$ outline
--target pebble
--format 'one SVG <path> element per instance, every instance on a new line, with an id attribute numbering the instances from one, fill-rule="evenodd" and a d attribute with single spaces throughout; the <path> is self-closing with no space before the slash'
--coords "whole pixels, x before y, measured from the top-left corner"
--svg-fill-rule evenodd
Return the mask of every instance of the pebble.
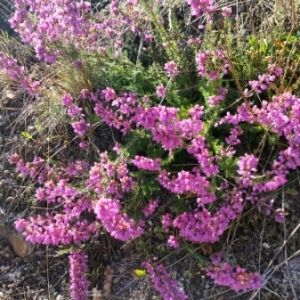
<path id="1" fill-rule="evenodd" d="M 208 297 L 209 295 L 209 290 L 205 289 L 204 291 L 203 289 L 203 295 L 204 297 Z"/>
<path id="2" fill-rule="evenodd" d="M 173 270 L 175 271 L 170 272 L 172 273 L 170 274 L 171 278 L 176 279 L 177 277 L 177 271 Z"/>
<path id="3" fill-rule="evenodd" d="M 2 272 L 7 272 L 10 268 L 10 266 L 2 266 L 0 267 L 1 271 Z"/>

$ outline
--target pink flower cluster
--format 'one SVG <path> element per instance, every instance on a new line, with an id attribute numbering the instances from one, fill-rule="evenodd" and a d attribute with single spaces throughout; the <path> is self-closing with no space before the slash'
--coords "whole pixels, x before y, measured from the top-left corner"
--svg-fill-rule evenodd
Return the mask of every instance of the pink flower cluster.
<path id="1" fill-rule="evenodd" d="M 228 73 L 229 67 L 229 63 L 225 55 L 221 50 L 217 49 L 216 48 L 214 52 L 207 50 L 205 52 L 201 52 L 201 50 L 196 56 L 196 63 L 198 72 L 198 76 L 205 77 L 207 77 L 209 80 L 214 81 L 218 79 L 223 77 L 223 75 Z M 219 93 L 221 97 L 225 95 L 225 94 L 222 89 Z M 215 62 L 213 65 L 212 63 L 214 57 Z"/>
<path id="2" fill-rule="evenodd" d="M 90 166 L 88 162 L 84 161 L 76 160 L 78 161 L 68 163 L 66 170 L 68 177 L 72 177 L 72 178 L 76 177 L 80 178 L 84 178 L 84 175 L 85 177 L 87 171 L 89 170 Z"/>
<path id="3" fill-rule="evenodd" d="M 282 69 L 272 64 L 271 63 L 268 67 L 269 74 L 262 74 L 258 76 L 258 80 L 249 81 L 249 85 L 251 88 L 251 90 L 245 89 L 244 93 L 246 97 L 250 97 L 253 95 L 253 91 L 259 94 L 263 91 L 267 89 L 271 83 L 275 81 L 275 79 L 280 77 L 282 73 Z"/>
<path id="4" fill-rule="evenodd" d="M 137 225 L 135 221 L 131 219 L 125 214 L 121 212 L 121 207 L 119 199 L 99 198 L 101 199 L 97 200 L 94 209 L 95 213 L 98 219 L 102 221 L 107 232 L 109 232 L 113 237 L 122 241 L 127 241 L 134 238 L 138 237 L 143 234 L 143 229 L 141 226 Z"/>
<path id="5" fill-rule="evenodd" d="M 224 196 L 224 203 L 219 208 L 215 213 L 211 213 L 207 208 L 205 208 L 202 202 L 206 203 L 206 201 L 201 198 L 197 198 L 198 205 L 200 206 L 200 209 L 195 209 L 191 212 L 185 212 L 172 219 L 171 215 L 167 214 L 163 216 L 162 223 L 165 232 L 169 232 L 171 226 L 179 230 L 179 236 L 186 240 L 197 243 L 210 242 L 216 242 L 228 227 L 231 221 L 235 219 L 242 210 L 244 201 L 242 192 L 236 188 L 233 188 L 232 192 Z M 179 242 L 173 236 L 170 240 L 170 246 L 175 246 L 171 244 Z M 214 198 L 215 194 L 211 194 Z"/>
<path id="6" fill-rule="evenodd" d="M 77 300 L 84 300 L 88 298 L 88 281 L 86 277 L 86 274 L 88 270 L 87 263 L 88 256 L 85 254 L 80 250 L 74 250 L 70 252 L 69 257 L 70 269 L 71 287 L 70 285 L 72 299 Z"/>
<path id="7" fill-rule="evenodd" d="M 24 163 L 23 159 L 21 159 L 18 154 L 13 154 L 9 157 L 8 161 L 12 164 L 16 164 L 16 169 L 17 167 L 18 172 L 24 176 L 28 176 L 32 179 L 37 179 L 38 183 L 40 184 L 44 184 L 49 176 L 50 173 L 51 175 L 55 173 L 55 166 L 52 167 L 46 166 L 46 161 L 43 159 L 39 157 L 35 156 L 32 162 L 30 162 Z M 57 178 L 61 178 L 59 174 L 58 174 Z"/>
<path id="8" fill-rule="evenodd" d="M 205 14 L 210 14 L 214 12 L 216 8 L 215 9 L 214 2 L 216 1 L 210 0 L 187 0 L 187 3 L 191 6 L 192 12 L 192 14 L 196 16 L 196 17 L 200 17 Z"/>
<path id="9" fill-rule="evenodd" d="M 114 162 L 110 161 L 107 152 L 102 153 L 100 158 L 100 162 L 95 162 L 93 166 L 90 167 L 89 174 L 89 178 L 86 180 L 85 185 L 89 191 L 92 191 L 99 195 L 105 195 L 105 197 L 122 199 L 125 193 L 133 190 L 135 186 L 135 182 L 129 173 L 126 160 L 125 159 Z"/>
<path id="10" fill-rule="evenodd" d="M 165 64 L 164 69 L 166 72 L 168 76 L 168 77 L 172 78 L 178 75 L 179 73 L 177 65 L 175 61 L 170 61 Z"/>
<path id="11" fill-rule="evenodd" d="M 87 132 L 90 126 L 90 124 L 85 122 L 85 120 L 81 119 L 78 121 L 72 122 L 71 124 L 73 128 L 75 133 L 76 133 L 80 136 L 84 136 Z"/>
<path id="12" fill-rule="evenodd" d="M 79 243 L 87 241 L 93 236 L 97 236 L 100 225 L 96 222 L 91 224 L 86 220 L 80 220 L 76 217 L 73 216 L 80 215 L 81 211 L 84 206 L 80 207 L 81 203 L 78 201 L 78 205 L 74 205 L 71 209 L 72 214 L 68 215 L 68 211 L 66 208 L 66 214 L 61 214 L 57 212 L 53 215 L 47 212 L 44 216 L 38 215 L 34 217 L 30 217 L 29 220 L 22 219 L 18 219 L 15 224 L 16 229 L 20 231 L 24 231 L 24 235 L 29 242 L 47 245 L 69 245 L 73 243 L 79 244 Z"/>
<path id="13" fill-rule="evenodd" d="M 159 202 L 156 200 L 152 200 L 154 201 L 150 201 L 147 206 L 143 209 L 143 212 L 146 217 L 150 217 L 154 213 L 156 209 L 159 205 Z"/>
<path id="14" fill-rule="evenodd" d="M 151 277 L 152 282 L 155 288 L 160 294 L 164 300 L 181 300 L 188 299 L 188 297 L 184 292 L 179 289 L 177 284 L 175 280 L 170 277 L 167 271 L 163 265 L 161 264 L 155 264 L 155 258 L 152 260 L 148 260 L 143 263 L 143 265 L 146 269 L 147 272 Z"/>
<path id="15" fill-rule="evenodd" d="M 276 190 L 286 184 L 288 172 L 300 166 L 300 149 L 299 145 L 300 139 L 300 123 L 299 119 L 300 113 L 300 99 L 288 92 L 282 94 L 276 95 L 269 101 L 262 99 L 260 106 L 254 105 L 249 108 L 245 103 L 241 104 L 234 115 L 228 112 L 227 115 L 220 119 L 216 126 L 224 124 L 230 124 L 234 126 L 226 140 L 230 147 L 227 151 L 235 152 L 235 147 L 239 142 L 238 137 L 241 133 L 239 125 L 245 122 L 249 124 L 255 123 L 269 131 L 267 132 L 277 138 L 284 138 L 286 145 L 284 149 L 280 150 L 277 157 L 267 171 L 265 170 L 258 170 L 259 159 L 253 155 L 245 154 L 239 158 L 237 164 L 238 168 L 237 172 L 240 176 L 237 183 L 241 190 L 247 188 L 246 199 L 252 202 L 263 203 L 266 193 Z M 265 75 L 260 75 L 258 81 L 252 81 L 250 84 L 253 92 L 259 93 L 267 88 L 267 86 L 282 74 L 282 70 L 274 65 L 268 65 L 269 74 Z M 276 220 L 282 220 L 285 214 L 275 214 Z M 251 97 L 251 92 L 245 90 L 247 97 Z M 265 211 L 269 211 L 268 206 Z"/>
<path id="16" fill-rule="evenodd" d="M 239 144 L 240 144 L 240 139 L 239 141 L 238 137 L 243 134 L 243 131 L 240 126 L 237 125 L 230 129 L 230 134 L 229 136 L 225 138 L 226 143 L 230 146 L 235 146 Z"/>
<path id="17" fill-rule="evenodd" d="M 202 135 L 198 135 L 198 136 L 192 139 L 190 144 L 186 148 L 187 152 L 193 155 L 197 160 L 199 164 L 199 167 L 204 174 L 208 177 L 217 175 L 219 172 L 218 161 L 219 159 L 215 156 L 210 155 L 209 146 L 206 142 L 205 139 Z M 196 172 L 199 172 L 196 170 L 195 168 Z"/>
<path id="18" fill-rule="evenodd" d="M 159 105 L 155 107 L 143 107 L 138 105 L 135 112 L 135 115 L 132 120 L 136 123 L 137 127 L 142 127 L 151 131 L 154 141 L 162 144 L 162 147 L 166 150 L 171 150 L 177 148 L 183 147 L 183 141 L 186 139 L 190 139 L 203 129 L 203 124 L 200 119 L 203 113 L 203 109 L 198 104 L 192 109 L 190 111 L 191 118 L 179 120 L 178 115 L 179 109 L 177 108 Z"/>
<path id="19" fill-rule="evenodd" d="M 161 98 L 164 98 L 167 90 L 167 88 L 165 87 L 161 84 L 157 86 L 156 91 L 157 96 Z"/>
<path id="20" fill-rule="evenodd" d="M 32 45 L 35 49 L 38 58 L 47 60 L 45 62 L 53 63 L 59 54 L 59 50 L 49 51 L 48 42 L 53 43 L 60 41 L 64 41 L 66 43 L 74 42 L 75 43 L 80 41 L 82 36 L 85 42 L 88 35 L 90 44 L 85 45 L 91 47 L 91 44 L 95 44 L 96 35 L 91 35 L 90 32 L 97 27 L 84 16 L 90 11 L 90 3 L 86 1 L 77 2 L 65 0 L 58 0 L 45 3 L 44 1 L 36 0 L 15 0 L 15 11 L 14 15 L 10 20 L 11 26 L 20 34 L 23 41 Z"/>
<path id="21" fill-rule="evenodd" d="M 237 163 L 238 167 L 237 173 L 241 176 L 238 181 L 240 185 L 244 187 L 248 187 L 252 185 L 253 183 L 253 173 L 257 172 L 257 166 L 259 161 L 260 160 L 253 155 L 250 155 L 246 153 L 245 155 L 239 158 Z"/>
<path id="22" fill-rule="evenodd" d="M 30 163 L 24 164 L 22 159 L 16 153 L 10 157 L 10 162 L 16 164 L 19 171 L 25 176 L 34 177 L 44 175 L 40 182 L 43 186 L 36 189 L 36 199 L 39 201 L 45 201 L 50 205 L 57 205 L 58 210 L 53 209 L 52 213 L 47 213 L 43 216 L 39 215 L 29 218 L 29 220 L 19 219 L 16 223 L 17 230 L 24 230 L 24 234 L 29 241 L 49 245 L 69 244 L 74 243 L 78 244 L 91 238 L 91 236 L 97 236 L 101 224 L 114 237 L 123 241 L 138 237 L 143 233 L 142 222 L 138 224 L 121 211 L 121 203 L 119 199 L 123 199 L 124 193 L 131 191 L 134 186 L 134 181 L 129 175 L 126 161 L 122 160 L 115 162 L 110 161 L 107 153 L 102 153 L 100 163 L 96 163 L 92 166 L 82 161 L 72 162 L 65 167 L 57 168 L 51 168 L 47 167 L 44 160 L 37 157 Z M 84 181 L 88 188 L 87 192 L 81 192 L 70 184 L 79 178 Z M 99 221 L 95 221 L 91 222 L 87 219 L 82 218 L 83 214 L 94 212 Z M 99 196 L 91 200 L 91 193 L 95 192 Z M 154 202 L 151 209 L 155 209 Z"/>
<path id="23" fill-rule="evenodd" d="M 196 57 L 197 68 L 198 72 L 198 76 L 202 76 L 201 77 L 205 76 L 205 75 L 207 71 L 207 62 L 209 61 L 211 54 L 212 53 L 208 50 L 204 52 L 199 52 Z"/>
<path id="24" fill-rule="evenodd" d="M 173 175 L 172 178 L 169 173 L 164 170 L 161 171 L 158 177 L 158 181 L 162 186 L 170 191 L 175 194 L 193 193 L 199 197 L 199 205 L 203 205 L 209 203 L 215 202 L 215 195 L 209 192 L 210 188 L 210 184 L 206 177 L 202 176 L 199 171 L 198 172 L 195 168 L 195 172 L 182 171 L 178 172 L 177 176 Z"/>
<path id="25" fill-rule="evenodd" d="M 237 215 L 233 208 L 229 206 L 222 206 L 215 214 L 211 214 L 208 210 L 204 209 L 200 210 L 195 210 L 192 212 L 186 212 L 179 215 L 175 218 L 173 222 L 173 226 L 179 230 L 179 235 L 186 240 L 197 243 L 214 242 L 218 241 L 220 237 L 228 227 L 231 221 L 235 219 Z"/>
<path id="26" fill-rule="evenodd" d="M 24 66 L 19 66 L 17 60 L 9 57 L 2 52 L 0 52 L 0 68 L 3 70 L 5 70 L 10 79 L 17 82 L 21 82 L 23 80 L 24 76 L 24 70 L 25 70 Z"/>
<path id="27" fill-rule="evenodd" d="M 7 57 L 7 55 L 0 51 L 0 69 L 6 72 L 10 79 L 18 84 L 22 89 L 26 90 L 29 95 L 37 97 L 39 95 L 40 83 L 39 81 L 34 80 L 27 74 L 23 73 L 25 72 L 24 66 L 19 66 L 17 60 L 9 57 Z"/>
<path id="28" fill-rule="evenodd" d="M 171 235 L 170 237 L 169 235 L 168 241 L 167 241 L 170 247 L 177 248 L 180 246 L 179 242 L 177 237 L 173 235 Z"/>
<path id="29" fill-rule="evenodd" d="M 220 102 L 224 100 L 226 95 L 228 92 L 229 91 L 225 88 L 221 87 L 222 88 L 217 89 L 218 94 L 216 95 L 209 96 L 208 100 L 211 107 L 214 107 L 215 106 Z"/>
<path id="30" fill-rule="evenodd" d="M 86 122 L 85 119 L 85 114 L 82 113 L 83 109 L 75 104 L 73 100 L 73 97 L 68 93 L 61 98 L 61 102 L 63 106 L 67 108 L 67 113 L 69 117 L 73 119 L 73 122 L 71 122 L 71 126 L 72 126 L 75 133 L 80 137 L 81 137 L 81 141 L 79 145 L 82 149 L 87 149 L 88 145 L 88 143 L 84 138 L 88 131 L 90 127 L 90 123 Z"/>
<path id="31" fill-rule="evenodd" d="M 256 121 L 256 117 L 250 112 L 246 104 L 243 102 L 237 109 L 237 113 L 233 115 L 229 112 L 226 113 L 226 116 L 225 116 L 218 121 L 215 125 L 216 127 L 223 124 L 229 124 L 236 125 L 240 123 L 245 122 L 251 124 L 252 124 Z"/>
<path id="32" fill-rule="evenodd" d="M 207 275 L 213 279 L 217 284 L 230 287 L 233 291 L 239 291 L 254 290 L 260 288 L 262 284 L 262 279 L 260 274 L 256 273 L 247 273 L 245 269 L 239 267 L 233 268 L 227 263 L 220 263 L 220 255 L 216 255 L 216 256 L 212 258 L 213 266 L 208 267 L 206 271 Z"/>
<path id="33" fill-rule="evenodd" d="M 45 201 L 49 204 L 59 204 L 62 208 L 62 212 L 54 210 L 53 214 L 47 213 L 43 216 L 39 215 L 35 217 L 31 217 L 27 220 L 21 219 L 17 220 L 16 225 L 16 230 L 24 230 L 24 234 L 28 240 L 34 243 L 39 243 L 49 245 L 53 245 L 77 243 L 88 240 L 92 235 L 94 236 L 98 234 L 98 230 L 101 225 L 96 222 L 91 223 L 87 220 L 81 220 L 82 213 L 91 212 L 92 208 L 92 204 L 91 200 L 73 187 L 69 186 L 66 179 L 58 179 L 63 176 L 58 176 L 58 178 L 54 178 L 47 181 L 41 181 L 41 184 L 45 184 L 43 188 L 41 187 L 36 190 L 36 199 L 39 201 Z M 51 175 L 52 169 L 44 169 L 48 172 L 46 178 L 54 175 Z M 78 172 L 72 174 L 74 177 L 78 176 Z M 58 180 L 57 184 L 52 180 Z"/>
<path id="34" fill-rule="evenodd" d="M 99 90 L 94 93 L 91 93 L 91 99 L 96 102 L 94 109 L 97 116 L 101 117 L 105 122 L 105 123 L 118 129 L 125 135 L 131 127 L 132 121 L 131 117 L 134 115 L 136 106 L 137 95 L 131 92 L 127 93 L 123 93 L 118 97 L 116 93 L 112 88 L 108 87 L 101 91 Z"/>
<path id="35" fill-rule="evenodd" d="M 135 156 L 135 158 L 131 160 L 132 162 L 137 168 L 150 171 L 159 171 L 160 169 L 161 158 L 152 159 L 142 156 Z"/>
<path id="36" fill-rule="evenodd" d="M 106 17 L 106 11 L 98 13 L 104 18 L 99 17 L 100 21 L 89 18 L 91 11 L 91 3 L 88 1 L 82 1 L 58 0 L 45 2 L 41 0 L 15 0 L 15 12 L 10 21 L 12 28 L 19 33 L 22 40 L 32 46 L 35 50 L 37 56 L 40 60 L 44 60 L 48 63 L 54 63 L 61 54 L 58 45 L 71 45 L 79 50 L 81 49 L 89 52 L 97 50 L 105 52 L 108 40 L 112 40 L 116 56 L 121 51 L 124 37 L 121 33 L 129 28 L 133 28 L 133 33 L 140 36 L 147 26 L 138 21 L 146 14 L 140 7 L 136 7 L 138 1 L 123 1 L 125 2 L 113 1 L 110 5 L 110 9 L 111 13 L 109 18 Z"/>
<path id="37" fill-rule="evenodd" d="M 231 16 L 232 12 L 232 9 L 229 7 L 222 7 L 221 10 L 221 15 L 225 18 Z"/>

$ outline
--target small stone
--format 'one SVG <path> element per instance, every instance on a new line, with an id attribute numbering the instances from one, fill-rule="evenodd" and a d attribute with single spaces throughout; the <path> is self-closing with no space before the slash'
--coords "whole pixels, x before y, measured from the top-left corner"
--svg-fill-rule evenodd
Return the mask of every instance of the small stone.
<path id="1" fill-rule="evenodd" d="M 176 279 L 177 277 L 177 271 L 173 270 L 175 271 L 170 272 L 172 273 L 170 274 L 171 278 Z"/>
<path id="2" fill-rule="evenodd" d="M 203 296 L 206 297 L 210 296 L 209 295 L 209 290 L 207 289 L 206 288 L 203 292 Z"/>
<path id="3" fill-rule="evenodd" d="M 272 247 L 267 243 L 266 242 L 262 244 L 262 248 L 263 247 L 266 249 L 268 249 Z"/>
<path id="4" fill-rule="evenodd" d="M 5 199 L 7 200 L 4 202 L 11 203 L 16 199 L 13 197 L 9 197 Z"/>
<path id="5" fill-rule="evenodd" d="M 12 284 L 8 284 L 7 287 L 10 289 L 16 286 L 14 285 L 16 284 L 10 283 Z"/>
<path id="6" fill-rule="evenodd" d="M 120 282 L 121 278 L 120 276 L 116 276 L 118 277 L 114 278 L 113 283 L 115 284 L 119 282 Z"/>
<path id="7" fill-rule="evenodd" d="M 3 273 L 8 271 L 10 268 L 10 266 L 1 266 L 0 268 Z"/>

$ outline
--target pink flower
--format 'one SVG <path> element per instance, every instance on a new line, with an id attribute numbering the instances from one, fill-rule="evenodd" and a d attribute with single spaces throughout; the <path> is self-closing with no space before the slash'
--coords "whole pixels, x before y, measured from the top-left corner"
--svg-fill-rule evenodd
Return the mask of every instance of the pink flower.
<path id="1" fill-rule="evenodd" d="M 113 146 L 113 151 L 114 151 L 118 154 L 122 153 L 121 152 L 121 147 L 122 145 L 120 143 L 116 142 L 114 148 Z"/>
<path id="2" fill-rule="evenodd" d="M 219 76 L 217 72 L 215 70 L 211 70 L 213 71 L 210 71 L 209 76 L 209 78 L 213 81 L 217 80 Z"/>
<path id="3" fill-rule="evenodd" d="M 164 69 L 166 72 L 168 76 L 169 77 L 171 78 L 177 76 L 179 73 L 176 62 L 175 61 L 171 61 L 167 63 L 166 63 L 164 67 Z"/>
<path id="4" fill-rule="evenodd" d="M 143 210 L 144 215 L 147 217 L 152 216 L 159 204 L 158 201 L 154 200 L 152 202 L 151 200 L 148 204 Z"/>
<path id="5" fill-rule="evenodd" d="M 284 219 L 284 211 L 281 209 L 277 209 L 275 213 L 275 218 L 276 222 L 281 223 L 283 223 Z"/>
<path id="6" fill-rule="evenodd" d="M 73 100 L 72 96 L 68 93 L 64 95 L 61 100 L 63 106 L 68 107 L 72 104 Z"/>
<path id="7" fill-rule="evenodd" d="M 140 156 L 135 156 L 134 160 L 133 158 L 132 161 L 132 162 L 137 168 L 146 170 L 151 171 L 158 171 L 160 168 L 160 164 L 161 160 L 160 158 L 152 159 L 146 157 Z"/>
<path id="8" fill-rule="evenodd" d="M 110 101 L 115 99 L 116 97 L 116 93 L 112 88 L 108 87 L 106 89 L 102 90 L 102 94 L 104 97 L 106 101 Z"/>
<path id="9" fill-rule="evenodd" d="M 157 85 L 156 92 L 157 96 L 161 98 L 164 98 L 167 90 L 166 87 L 165 88 L 162 84 L 158 86 Z"/>
<path id="10" fill-rule="evenodd" d="M 214 265 L 207 268 L 206 271 L 208 276 L 212 278 L 215 282 L 217 284 L 230 287 L 233 291 L 244 291 L 249 290 L 256 289 L 260 288 L 262 284 L 262 280 L 260 274 L 256 273 L 246 273 L 245 269 L 238 267 L 235 269 L 227 263 L 219 263 L 215 261 Z"/>
<path id="11" fill-rule="evenodd" d="M 176 248 L 178 248 L 180 246 L 178 240 L 175 236 L 171 235 L 170 237 L 169 235 L 168 243 L 171 247 Z"/>
<path id="12" fill-rule="evenodd" d="M 232 9 L 228 7 L 224 7 L 222 8 L 221 9 L 221 14 L 223 17 L 227 17 L 231 16 L 232 12 Z"/>
<path id="13" fill-rule="evenodd" d="M 125 214 L 121 213 L 121 208 L 120 201 L 117 199 L 101 198 L 103 199 L 98 200 L 95 206 L 95 212 L 98 219 L 102 221 L 106 230 L 115 238 L 123 241 L 127 241 L 131 239 L 135 238 L 139 236 L 143 233 L 143 229 L 138 225 L 136 223 L 133 219 L 131 219 Z"/>
<path id="14" fill-rule="evenodd" d="M 82 108 L 75 105 L 70 107 L 67 110 L 67 112 L 68 116 L 72 118 L 76 116 L 83 116 L 82 111 L 83 109 Z"/>
<path id="15" fill-rule="evenodd" d="M 82 66 L 82 61 L 78 60 L 74 61 L 73 60 L 72 66 L 76 68 L 81 68 Z"/>
<path id="16" fill-rule="evenodd" d="M 79 143 L 79 147 L 84 150 L 88 149 L 89 144 L 86 140 L 83 140 Z"/>
<path id="17" fill-rule="evenodd" d="M 45 54 L 44 58 L 47 63 L 51 64 L 55 63 L 56 59 L 56 56 L 55 55 L 51 55 Z"/>
<path id="18" fill-rule="evenodd" d="M 21 231 L 27 226 L 27 221 L 24 219 L 19 219 L 15 222 L 15 226 L 16 230 Z"/>
<path id="19" fill-rule="evenodd" d="M 170 214 L 166 214 L 162 216 L 162 226 L 165 232 L 169 232 L 170 228 L 171 227 L 173 222 L 171 218 Z"/>
<path id="20" fill-rule="evenodd" d="M 114 15 L 118 15 L 119 11 L 118 12 L 119 1 L 115 0 L 113 0 L 110 5 L 110 13 Z"/>
<path id="21" fill-rule="evenodd" d="M 15 153 L 11 155 L 8 160 L 9 162 L 9 163 L 13 164 L 17 164 L 21 159 L 19 155 Z"/>
<path id="22" fill-rule="evenodd" d="M 80 92 L 82 98 L 84 99 L 88 99 L 89 98 L 91 94 L 89 90 L 87 89 L 82 89 Z"/>
<path id="23" fill-rule="evenodd" d="M 80 121 L 75 122 L 71 123 L 71 124 L 73 128 L 75 133 L 76 133 L 80 136 L 81 136 L 85 135 L 90 126 L 90 124 L 85 122 L 85 121 L 81 119 Z"/>
<path id="24" fill-rule="evenodd" d="M 185 291 L 180 290 L 177 284 L 176 280 L 172 279 L 165 268 L 162 264 L 155 265 L 154 262 L 155 259 L 151 259 L 153 260 L 148 260 L 143 263 L 144 267 L 145 267 L 147 272 L 150 276 L 153 284 L 155 288 L 161 295 L 164 300 L 170 300 L 174 299 L 179 300 L 183 300 L 188 299 L 188 296 L 183 292 Z"/>
<path id="25" fill-rule="evenodd" d="M 69 255 L 70 268 L 71 288 L 70 286 L 72 299 L 77 300 L 84 300 L 88 298 L 88 281 L 86 277 L 86 274 L 88 270 L 87 263 L 87 255 L 86 255 L 80 250 L 72 250 Z"/>

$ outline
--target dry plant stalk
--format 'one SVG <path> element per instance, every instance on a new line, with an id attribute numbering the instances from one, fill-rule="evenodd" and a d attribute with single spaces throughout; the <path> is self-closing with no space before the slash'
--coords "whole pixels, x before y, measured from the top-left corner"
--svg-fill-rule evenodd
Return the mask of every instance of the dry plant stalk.
<path id="1" fill-rule="evenodd" d="M 97 288 L 93 288 L 92 294 L 93 300 L 101 300 L 104 298 L 102 297 L 107 297 L 111 296 L 111 292 L 113 280 L 113 270 L 111 267 L 107 266 L 104 272 L 104 279 L 103 286 L 102 290 L 98 290 Z"/>

